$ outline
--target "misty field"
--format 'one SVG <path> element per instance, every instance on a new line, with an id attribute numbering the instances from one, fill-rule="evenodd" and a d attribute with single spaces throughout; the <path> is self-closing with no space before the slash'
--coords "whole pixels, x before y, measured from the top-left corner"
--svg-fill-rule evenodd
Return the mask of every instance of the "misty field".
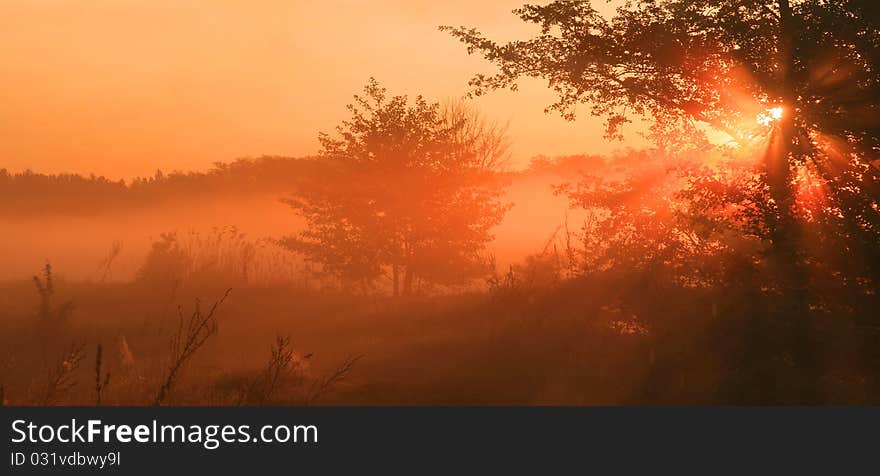
<path id="1" fill-rule="evenodd" d="M 137 5 L 14 7 L 32 27 L 12 32 L 40 47 L 8 63 L 13 93 L 0 179 L 0 403 L 16 405 L 443 405 L 879 404 L 880 392 L 880 20 L 873 1 L 558 0 L 516 8 L 506 20 L 491 21 L 500 2 L 402 2 L 374 2 L 335 8 L 306 2 L 203 11 L 141 1 Z M 175 19 L 161 35 L 139 23 L 141 18 Z M 347 106 L 324 96 L 344 84 Z M 287 153 L 235 159 L 242 150 Z"/>
<path id="2" fill-rule="evenodd" d="M 785 323 L 755 324 L 754 312 L 772 313 L 774 302 L 721 291 L 681 290 L 652 281 L 647 277 L 609 275 L 593 281 L 534 282 L 526 275 L 501 282 L 490 291 L 437 297 L 371 298 L 269 286 L 234 287 L 210 316 L 212 305 L 226 293 L 222 287 L 171 288 L 140 283 L 101 284 L 57 282 L 45 310 L 32 282 L 8 283 L 0 288 L 3 303 L 2 376 L 5 405 L 153 405 L 178 357 L 180 331 L 185 337 L 197 304 L 190 296 L 203 296 L 199 314 L 215 329 L 184 363 L 161 403 L 175 405 L 448 405 L 788 403 L 802 401 L 799 370 L 785 360 Z M 830 318 L 822 323 L 822 386 L 818 390 L 824 403 L 869 403 L 871 377 L 865 375 L 860 347 L 873 344 L 851 325 Z"/>
<path id="3" fill-rule="evenodd" d="M 496 229 L 485 275 L 458 286 L 417 286 L 407 295 L 394 296 L 390 275 L 378 280 L 372 290 L 344 286 L 270 238 L 253 238 L 233 226 L 153 233 L 128 224 L 144 210 L 106 211 L 85 217 L 94 227 L 68 229 L 64 237 L 93 237 L 96 230 L 112 230 L 113 225 L 143 240 L 87 239 L 81 256 L 67 256 L 50 240 L 19 244 L 19 260 L 34 264 L 30 279 L 9 270 L 0 290 L 0 318 L 3 322 L 0 370 L 5 405 L 585 405 L 815 403 L 865 404 L 877 399 L 875 295 L 846 290 L 845 283 L 813 279 L 811 345 L 812 367 L 793 364 L 799 343 L 792 335 L 791 305 L 764 282 L 766 271 L 735 255 L 701 259 L 699 265 L 646 257 L 643 241 L 587 253 L 592 234 L 584 232 L 596 215 L 572 210 L 554 194 L 554 184 L 576 180 L 584 171 L 646 158 L 638 153 L 612 158 L 586 156 L 536 160 L 529 171 L 509 176 L 507 199 L 533 201 L 515 210 Z M 151 203 L 144 227 L 162 221 L 182 228 L 204 214 Z M 303 227 L 285 210 L 280 210 L 262 226 Z M 66 269 L 37 257 L 51 249 L 74 268 Z M 617 263 L 588 266 L 590 256 Z M 272 201 L 240 198 L 267 208 Z M 224 218 L 235 219 L 236 211 L 226 207 Z M 41 216 L 42 227 L 59 217 Z M 653 218 L 641 226 L 661 225 Z"/>

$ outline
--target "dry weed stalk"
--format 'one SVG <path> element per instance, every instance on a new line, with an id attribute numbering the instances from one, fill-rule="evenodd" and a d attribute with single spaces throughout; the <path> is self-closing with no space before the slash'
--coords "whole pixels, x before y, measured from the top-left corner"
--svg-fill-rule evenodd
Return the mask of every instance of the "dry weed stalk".
<path id="1" fill-rule="evenodd" d="M 98 344 L 96 352 L 95 379 L 96 406 L 101 406 L 102 402 L 102 393 L 109 383 L 110 379 L 110 372 L 102 373 L 102 358 L 103 354 L 102 349 L 102 345 Z"/>
<path id="2" fill-rule="evenodd" d="M 111 269 L 115 261 L 121 253 L 123 246 L 123 242 L 118 240 L 113 242 L 109 251 L 105 258 L 100 263 L 98 266 L 98 270 L 101 274 L 100 283 L 105 283 L 107 279 L 111 274 Z"/>
<path id="3" fill-rule="evenodd" d="M 214 303 L 207 314 L 201 312 L 200 301 L 196 300 L 195 309 L 188 319 L 184 318 L 182 309 L 178 308 L 179 320 L 178 330 L 172 339 L 172 359 L 163 382 L 153 403 L 158 406 L 164 403 L 177 378 L 178 374 L 184 365 L 192 356 L 217 330 L 215 315 L 216 311 L 232 291 L 228 288 L 224 295 Z"/>
<path id="4" fill-rule="evenodd" d="M 294 370 L 291 366 L 294 359 L 294 354 L 289 337 L 277 336 L 275 343 L 271 351 L 269 362 L 263 372 L 258 376 L 240 393 L 237 403 L 239 405 L 256 405 L 261 406 L 270 401 L 272 396 L 284 378 Z"/>
<path id="5" fill-rule="evenodd" d="M 54 404 L 58 398 L 68 393 L 77 383 L 74 376 L 82 361 L 85 357 L 85 345 L 78 345 L 74 343 L 62 356 L 55 368 L 50 370 L 48 374 L 47 388 L 42 403 L 43 406 L 48 406 Z"/>
<path id="6" fill-rule="evenodd" d="M 337 384 L 346 378 L 350 373 L 358 361 L 365 356 L 362 354 L 355 356 L 350 356 L 346 357 L 342 364 L 332 373 L 328 376 L 316 382 L 309 393 L 306 400 L 306 405 L 311 405 L 318 399 L 334 388 Z"/>
<path id="7" fill-rule="evenodd" d="M 293 360 L 293 350 L 290 344 L 290 337 L 276 337 L 276 343 L 271 352 L 271 357 L 264 374 L 262 390 L 259 395 L 258 405 L 262 405 L 271 398 L 279 383 L 291 370 L 291 364 Z"/>
<path id="8" fill-rule="evenodd" d="M 46 323 L 52 322 L 59 323 L 65 323 L 73 310 L 73 301 L 64 302 L 57 310 L 53 308 L 52 301 L 55 294 L 54 278 L 51 265 L 48 261 L 44 267 L 42 281 L 39 276 L 33 276 L 33 281 L 40 298 L 40 307 L 38 311 L 38 317 L 41 322 Z"/>

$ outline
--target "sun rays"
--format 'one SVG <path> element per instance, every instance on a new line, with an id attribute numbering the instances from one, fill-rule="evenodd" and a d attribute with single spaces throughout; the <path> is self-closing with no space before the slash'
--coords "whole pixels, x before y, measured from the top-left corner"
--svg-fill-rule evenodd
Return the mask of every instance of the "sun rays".
<path id="1" fill-rule="evenodd" d="M 758 115 L 756 119 L 757 123 L 763 126 L 769 126 L 772 124 L 781 120 L 784 114 L 784 110 L 781 106 L 777 106 L 768 109 Z"/>

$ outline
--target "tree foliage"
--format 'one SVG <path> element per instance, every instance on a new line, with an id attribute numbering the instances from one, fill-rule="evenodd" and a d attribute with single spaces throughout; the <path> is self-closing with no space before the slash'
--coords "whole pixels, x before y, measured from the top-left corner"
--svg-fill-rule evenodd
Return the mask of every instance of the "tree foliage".
<path id="1" fill-rule="evenodd" d="M 492 237 L 489 230 L 501 220 L 507 206 L 499 201 L 502 190 L 496 171 L 503 163 L 507 154 L 502 128 L 483 121 L 473 112 L 460 105 L 444 108 L 419 96 L 412 102 L 405 96 L 392 96 L 372 79 L 348 108 L 351 116 L 338 127 L 335 135 L 321 134 L 321 160 L 326 166 L 323 176 L 303 183 L 285 201 L 306 219 L 308 229 L 285 240 L 287 246 L 323 266 L 324 271 L 336 275 L 344 282 L 369 288 L 381 277 L 390 274 L 395 295 L 414 292 L 417 284 L 452 284 L 462 282 L 486 270 L 481 253 Z"/>
<path id="2" fill-rule="evenodd" d="M 515 89 L 521 77 L 545 78 L 559 96 L 549 108 L 572 120 L 579 106 L 586 106 L 592 114 L 606 118 L 608 136 L 620 137 L 620 126 L 636 117 L 649 119 L 651 135 L 663 153 L 707 149 L 704 132 L 713 129 L 728 135 L 727 152 L 760 156 L 763 164 L 738 175 L 739 182 L 728 182 L 723 193 L 718 179 L 698 166 L 686 173 L 692 177 L 689 197 L 700 200 L 700 212 L 738 208 L 739 215 L 726 218 L 749 220 L 749 230 L 773 245 L 789 261 L 801 260 L 794 256 L 804 221 L 820 222 L 845 238 L 845 247 L 856 249 L 880 273 L 880 173 L 877 166 L 880 155 L 880 73 L 880 21 L 869 1 L 855 0 L 837 2 L 772 0 L 628 0 L 609 19 L 599 14 L 589 1 L 560 0 L 544 5 L 527 5 L 513 12 L 541 29 L 532 39 L 499 44 L 485 37 L 475 29 L 442 27 L 467 45 L 469 52 L 481 54 L 499 68 L 496 74 L 478 74 L 470 81 L 476 95 L 498 88 Z M 823 203 L 808 211 L 797 201 L 806 176 L 822 191 Z"/>
<path id="3" fill-rule="evenodd" d="M 583 231 L 585 273 L 629 272 L 639 274 L 639 291 L 648 294 L 650 282 L 718 290 L 744 301 L 734 313 L 742 324 L 718 327 L 741 334 L 746 350 L 732 361 L 734 387 L 768 387 L 764 361 L 786 362 L 776 376 L 784 390 L 806 401 L 819 401 L 821 341 L 843 315 L 862 325 L 876 326 L 876 297 L 880 292 L 880 57 L 880 18 L 870 0 L 627 0 L 609 17 L 601 16 L 589 1 L 557 0 L 545 5 L 526 5 L 513 13 L 539 28 L 535 37 L 499 44 L 472 28 L 441 27 L 498 67 L 494 74 L 477 74 L 470 83 L 476 96 L 502 87 L 515 90 L 521 77 L 546 79 L 558 98 L 547 108 L 573 120 L 580 108 L 605 118 L 607 137 L 622 138 L 622 124 L 644 118 L 656 148 L 639 159 L 615 163 L 618 171 L 599 170 L 564 190 L 574 205 L 593 213 Z M 860 353 L 874 376 L 876 357 L 868 334 Z"/>
<path id="4" fill-rule="evenodd" d="M 0 217 L 86 216 L 108 213 L 123 213 L 158 205 L 215 199 L 221 197 L 278 194 L 288 191 L 291 183 L 306 180 L 315 173 L 316 162 L 309 157 L 299 158 L 264 156 L 257 158 L 215 163 L 210 170 L 203 172 L 163 172 L 158 169 L 153 176 L 114 181 L 102 176 L 71 174 L 43 174 L 27 170 L 16 173 L 0 168 Z"/>
<path id="5" fill-rule="evenodd" d="M 478 74 L 471 82 L 477 95 L 496 88 L 515 88 L 520 77 L 546 78 L 559 97 L 550 107 L 573 119 L 578 104 L 586 104 L 593 114 L 605 116 L 611 135 L 633 114 L 650 116 L 658 126 L 679 125 L 678 120 L 703 122 L 741 136 L 740 119 L 752 120 L 760 105 L 786 104 L 798 116 L 799 127 L 824 131 L 857 142 L 865 150 L 878 150 L 877 102 L 880 31 L 871 2 L 856 0 L 833 2 L 814 0 L 794 2 L 771 0 L 628 0 L 610 20 L 597 13 L 590 1 L 560 0 L 543 6 L 527 5 L 514 11 L 521 19 L 540 26 L 540 34 L 529 40 L 498 44 L 471 28 L 441 27 L 499 67 L 495 75 Z M 789 42 L 792 52 L 783 51 Z"/>

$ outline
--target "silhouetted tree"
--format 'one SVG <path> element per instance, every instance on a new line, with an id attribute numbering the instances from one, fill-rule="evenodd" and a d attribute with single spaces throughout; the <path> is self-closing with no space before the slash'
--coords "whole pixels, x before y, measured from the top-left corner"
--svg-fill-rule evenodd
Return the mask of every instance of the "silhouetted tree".
<path id="1" fill-rule="evenodd" d="M 460 283 L 486 270 L 480 253 L 491 239 L 490 229 L 500 221 L 507 207 L 500 202 L 501 185 L 495 172 L 506 156 L 502 129 L 480 122 L 478 116 L 460 106 L 444 108 L 419 96 L 411 104 L 406 96 L 389 97 L 375 80 L 371 80 L 349 108 L 352 117 L 340 125 L 335 136 L 321 134 L 321 156 L 325 169 L 300 185 L 285 201 L 306 219 L 308 229 L 284 241 L 288 247 L 323 265 L 323 269 L 348 283 L 367 287 L 383 274 L 391 274 L 394 295 L 412 293 L 417 280 L 430 285 Z"/>
<path id="2" fill-rule="evenodd" d="M 528 40 L 500 44 L 484 37 L 476 29 L 441 27 L 466 44 L 470 53 L 478 52 L 498 67 L 497 74 L 476 76 L 470 81 L 476 95 L 498 88 L 515 89 L 521 77 L 545 78 L 559 97 L 549 108 L 572 120 L 579 105 L 586 106 L 593 115 L 606 117 L 607 137 L 621 138 L 621 126 L 638 116 L 651 122 L 649 133 L 661 153 L 671 155 L 708 148 L 703 131 L 708 127 L 727 134 L 733 145 L 726 150 L 741 156 L 760 148 L 763 159 L 759 167 L 722 170 L 695 166 L 684 174 L 690 182 L 677 193 L 679 212 L 704 234 L 699 244 L 713 243 L 705 233 L 735 229 L 769 243 L 768 264 L 789 307 L 781 315 L 794 318 L 792 358 L 796 367 L 816 369 L 805 265 L 829 273 L 846 271 L 848 283 L 870 281 L 860 292 L 877 294 L 880 275 L 880 174 L 876 162 L 880 148 L 880 47 L 880 19 L 871 1 L 769 0 L 628 0 L 609 18 L 601 16 L 588 1 L 558 0 L 543 6 L 527 5 L 514 11 L 521 19 L 540 26 L 540 33 Z M 609 213 L 617 229 L 635 236 L 648 228 L 652 240 L 663 235 L 680 244 L 681 230 L 662 225 L 631 201 Z M 594 205 L 603 194 L 602 184 L 583 182 L 572 198 L 583 205 Z M 622 181 L 604 190 L 605 199 L 626 196 L 632 181 Z M 834 257 L 805 255 L 808 237 L 814 249 L 833 250 Z M 651 244 L 648 256 L 675 251 L 666 242 Z M 816 374 L 804 387 L 815 391 Z"/>
<path id="3" fill-rule="evenodd" d="M 767 216 L 768 237 L 782 261 L 795 262 L 797 231 L 794 212 L 793 169 L 806 161 L 814 161 L 821 176 L 830 183 L 833 196 L 847 206 L 844 215 L 855 238 L 862 243 L 878 240 L 877 196 L 880 185 L 876 168 L 867 165 L 877 157 L 880 140 L 880 108 L 877 93 L 880 88 L 880 23 L 870 0 L 837 1 L 739 0 L 730 1 L 632 0 L 619 7 L 614 18 L 603 18 L 588 1 L 559 0 L 545 6 L 527 5 L 515 11 L 524 21 L 540 25 L 541 33 L 530 40 L 499 44 L 484 37 L 475 29 L 442 27 L 467 44 L 469 52 L 479 52 L 500 68 L 496 75 L 477 75 L 471 82 L 477 95 L 496 88 L 516 88 L 519 77 L 544 77 L 558 94 L 558 101 L 549 107 L 573 119 L 577 104 L 586 104 L 593 114 L 607 117 L 608 136 L 620 136 L 619 125 L 630 121 L 630 114 L 652 118 L 652 134 L 659 139 L 667 133 L 696 135 L 699 122 L 725 132 L 742 142 L 753 128 L 742 124 L 772 110 L 765 124 L 772 126 L 763 178 L 773 213 Z"/>

